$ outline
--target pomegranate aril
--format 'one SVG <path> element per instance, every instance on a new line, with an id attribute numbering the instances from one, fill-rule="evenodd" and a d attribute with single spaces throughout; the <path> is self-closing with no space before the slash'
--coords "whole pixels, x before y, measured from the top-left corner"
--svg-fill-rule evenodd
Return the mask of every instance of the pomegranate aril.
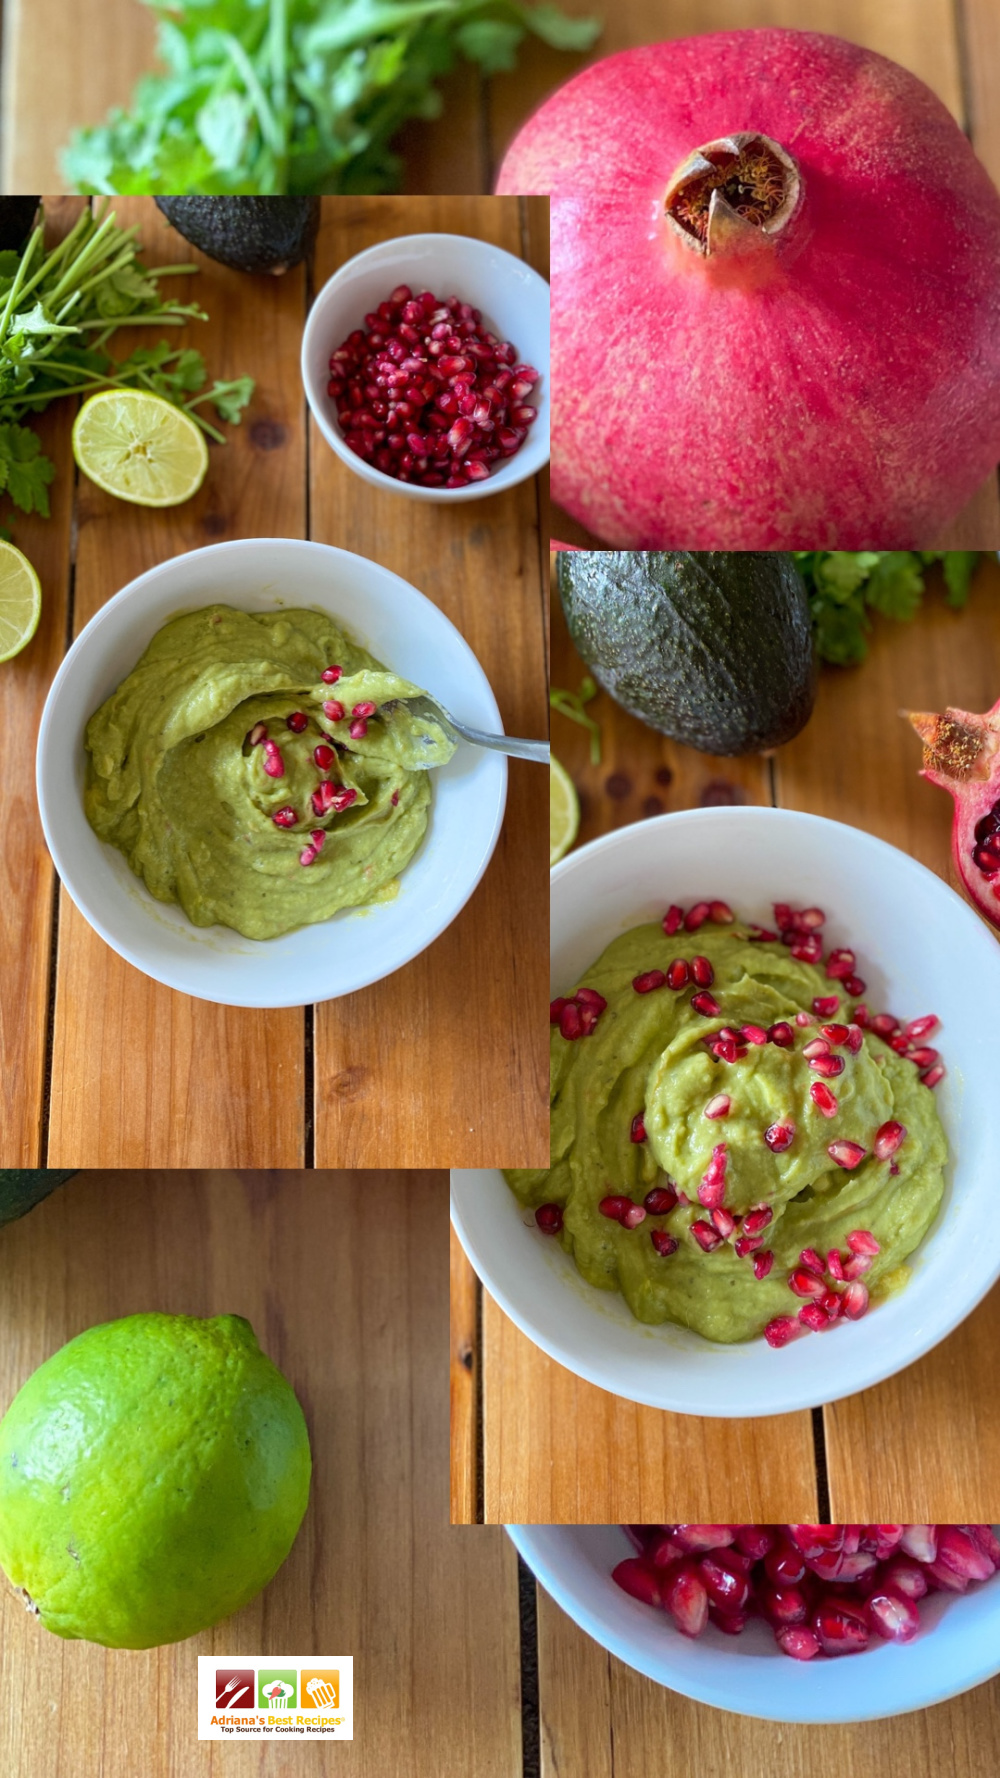
<path id="1" fill-rule="evenodd" d="M 722 1244 L 722 1237 L 713 1225 L 702 1220 L 696 1220 L 690 1226 L 690 1232 L 704 1252 L 711 1252 Z"/>
<path id="2" fill-rule="evenodd" d="M 280 828 L 290 828 L 294 826 L 298 819 L 295 809 L 288 804 L 274 811 L 272 815 L 272 822 Z"/>
<path id="3" fill-rule="evenodd" d="M 828 1146 L 827 1152 L 837 1165 L 847 1170 L 854 1170 L 865 1158 L 867 1151 L 861 1144 L 848 1140 L 838 1140 Z"/>
<path id="4" fill-rule="evenodd" d="M 684 917 L 684 928 L 688 931 L 695 931 L 710 918 L 710 903 L 703 901 L 693 905 Z"/>
<path id="5" fill-rule="evenodd" d="M 810 963 L 819 963 L 822 952 L 822 943 L 818 934 L 810 934 L 796 939 L 791 946 L 791 956 L 797 960 Z"/>
<path id="6" fill-rule="evenodd" d="M 711 1604 L 728 1614 L 742 1611 L 750 1595 L 750 1586 L 746 1575 L 720 1554 L 712 1553 L 701 1558 L 697 1565 L 699 1574 Z"/>
<path id="7" fill-rule="evenodd" d="M 843 1312 L 846 1317 L 853 1320 L 859 1319 L 867 1312 L 869 1305 L 869 1294 L 866 1286 L 858 1280 L 848 1282 L 842 1294 Z"/>
<path id="8" fill-rule="evenodd" d="M 563 1226 L 563 1210 L 558 1204 L 548 1203 L 538 1207 L 535 1212 L 535 1220 L 538 1227 L 543 1233 L 554 1235 L 560 1232 Z"/>
<path id="9" fill-rule="evenodd" d="M 743 1232 L 752 1236 L 762 1233 L 769 1225 L 773 1218 L 773 1208 L 769 1205 L 763 1205 L 752 1208 L 743 1216 Z"/>
<path id="10" fill-rule="evenodd" d="M 847 994 L 853 998 L 864 994 L 867 985 L 864 979 L 852 974 L 843 979 L 843 985 Z"/>
<path id="11" fill-rule="evenodd" d="M 821 1278 L 825 1275 L 826 1266 L 823 1258 L 814 1248 L 806 1248 L 801 1251 L 799 1258 L 799 1265 L 812 1272 Z"/>
<path id="12" fill-rule="evenodd" d="M 805 1591 L 793 1583 L 776 1584 L 772 1582 L 758 1587 L 756 1591 L 756 1599 L 762 1614 L 775 1631 L 783 1626 L 806 1623 L 809 1613 L 809 1603 Z"/>
<path id="13" fill-rule="evenodd" d="M 843 1278 L 848 1281 L 852 1281 L 862 1276 L 871 1269 L 873 1261 L 870 1256 L 862 1254 L 853 1254 L 842 1261 Z"/>
<path id="14" fill-rule="evenodd" d="M 908 1039 L 914 1042 L 921 1041 L 932 1033 L 941 1022 L 936 1015 L 926 1015 L 908 1022 L 904 1029 L 904 1033 Z"/>
<path id="15" fill-rule="evenodd" d="M 818 1017 L 829 1018 L 838 1010 L 840 1002 L 839 996 L 835 995 L 814 997 L 812 1004 L 812 1010 Z"/>
<path id="16" fill-rule="evenodd" d="M 885 1013 L 874 1016 L 871 1020 L 871 1028 L 879 1035 L 887 1039 L 898 1029 L 899 1021 L 892 1015 Z"/>
<path id="17" fill-rule="evenodd" d="M 669 964 L 666 974 L 667 985 L 673 990 L 677 991 L 687 985 L 690 973 L 688 963 L 683 958 L 676 958 Z"/>
<path id="18" fill-rule="evenodd" d="M 850 1053 L 857 1054 L 862 1048 L 864 1039 L 862 1027 L 855 1021 L 848 1028 L 844 1044 Z"/>
<path id="19" fill-rule="evenodd" d="M 943 1566 L 966 1580 L 983 1580 L 991 1577 L 995 1570 L 993 1562 L 976 1544 L 963 1526 L 950 1524 L 937 1526 L 938 1545 L 937 1552 L 937 1566 Z"/>
<path id="20" fill-rule="evenodd" d="M 826 1273 L 839 1282 L 845 1281 L 846 1275 L 844 1262 L 838 1249 L 832 1249 L 826 1254 Z"/>
<path id="21" fill-rule="evenodd" d="M 698 986 L 704 988 L 710 987 L 714 981 L 714 970 L 710 961 L 705 956 L 697 955 L 691 959 L 690 972 L 693 979 Z"/>
<path id="22" fill-rule="evenodd" d="M 682 926 L 684 918 L 683 908 L 672 904 L 668 909 L 662 921 L 663 930 L 668 935 L 672 935 Z"/>
<path id="23" fill-rule="evenodd" d="M 764 1332 L 765 1339 L 772 1348 L 779 1348 L 804 1335 L 807 1330 L 799 1321 L 796 1316 L 781 1316 L 773 1318 L 765 1327 Z"/>
<path id="24" fill-rule="evenodd" d="M 728 1240 L 732 1235 L 736 1226 L 735 1219 L 731 1213 L 724 1208 L 716 1208 L 711 1211 L 711 1221 L 716 1230 L 724 1240 Z"/>
<path id="25" fill-rule="evenodd" d="M 786 1021 L 778 1021 L 770 1027 L 767 1033 L 768 1040 L 781 1048 L 791 1048 L 794 1044 L 794 1033 L 792 1028 Z"/>
<path id="26" fill-rule="evenodd" d="M 333 764 L 336 756 L 334 750 L 326 744 L 319 744 L 313 751 L 313 761 L 320 770 L 329 770 Z"/>
<path id="27" fill-rule="evenodd" d="M 710 1017 L 718 1016 L 721 1010 L 717 1002 L 711 994 L 706 991 L 702 991 L 692 996 L 691 1003 L 692 1009 L 703 1016 Z"/>
<path id="28" fill-rule="evenodd" d="M 731 1109 L 731 1097 L 727 1094 L 721 1093 L 714 1096 L 705 1107 L 703 1115 L 707 1118 L 714 1120 L 728 1117 Z"/>
<path id="29" fill-rule="evenodd" d="M 650 1606 L 659 1607 L 663 1604 L 660 1588 L 660 1582 L 647 1564 L 638 1558 L 627 1558 L 618 1564 L 612 1572 L 612 1578 L 619 1587 L 631 1596 Z"/>
<path id="30" fill-rule="evenodd" d="M 646 1140 L 646 1133 L 643 1113 L 639 1112 L 632 1118 L 630 1129 L 630 1141 L 635 1144 L 640 1144 Z"/>
<path id="31" fill-rule="evenodd" d="M 810 1061 L 821 1056 L 829 1056 L 831 1049 L 829 1041 L 822 1037 L 817 1037 L 806 1044 L 802 1052 L 805 1058 Z"/>
<path id="32" fill-rule="evenodd" d="M 632 981 L 632 986 L 635 992 L 641 994 L 646 994 L 661 988 L 666 984 L 667 978 L 664 972 L 655 969 L 636 976 Z"/>
<path id="33" fill-rule="evenodd" d="M 873 1145 L 873 1153 L 878 1160 L 887 1160 L 896 1152 L 905 1138 L 907 1132 L 905 1126 L 894 1120 L 889 1120 L 881 1125 L 877 1131 Z"/>
<path id="34" fill-rule="evenodd" d="M 334 722 L 342 720 L 345 715 L 345 706 L 337 700 L 328 700 L 323 702 L 322 709 L 324 714 L 329 720 Z"/>
<path id="35" fill-rule="evenodd" d="M 751 1256 L 763 1247 L 764 1235 L 750 1236 L 744 1233 L 739 1236 L 734 1243 L 734 1251 L 737 1257 L 741 1259 Z"/>
<path id="36" fill-rule="evenodd" d="M 810 1059 L 810 1068 L 825 1078 L 837 1078 L 844 1070 L 846 1065 L 843 1057 L 828 1054 L 818 1056 Z"/>
<path id="37" fill-rule="evenodd" d="M 319 784 L 311 796 L 311 803 L 314 813 L 318 816 L 322 816 L 330 812 L 333 807 L 335 791 L 333 786 L 328 780 Z"/>
<path id="38" fill-rule="evenodd" d="M 655 1251 L 662 1257 L 668 1257 L 677 1251 L 679 1244 L 678 1239 L 665 1230 L 653 1228 L 650 1232 L 650 1238 Z"/>
<path id="39" fill-rule="evenodd" d="M 916 1048 L 911 1048 L 908 1052 L 908 1059 L 921 1071 L 927 1070 L 939 1060 L 939 1051 L 931 1046 L 921 1046 Z"/>
<path id="40" fill-rule="evenodd" d="M 620 1194 L 612 1194 L 601 1199 L 598 1205 L 599 1213 L 612 1220 L 620 1221 L 632 1202 L 628 1197 Z"/>
<path id="41" fill-rule="evenodd" d="M 330 806 L 335 813 L 343 812 L 357 800 L 358 790 L 352 787 L 343 787 L 334 791 Z M 397 799 L 397 793 L 394 792 L 391 800 L 395 803 Z"/>
<path id="42" fill-rule="evenodd" d="M 946 1070 L 943 1064 L 937 1064 L 919 1076 L 921 1083 L 932 1090 L 944 1078 Z"/>
<path id="43" fill-rule="evenodd" d="M 820 1601 L 813 1613 L 811 1626 L 824 1652 L 833 1657 L 861 1652 L 867 1647 L 871 1636 L 863 1607 L 843 1597 L 829 1595 Z"/>
<path id="44" fill-rule="evenodd" d="M 263 747 L 263 768 L 265 773 L 272 778 L 278 778 L 284 776 L 285 771 L 283 758 L 276 744 L 272 741 L 265 741 Z"/>
<path id="45" fill-rule="evenodd" d="M 752 1262 L 755 1278 L 761 1282 L 771 1271 L 774 1261 L 774 1256 L 772 1250 L 764 1250 L 755 1255 Z"/>
<path id="46" fill-rule="evenodd" d="M 816 1301 L 826 1294 L 826 1286 L 823 1280 L 810 1270 L 801 1267 L 791 1270 L 788 1279 L 788 1285 L 792 1292 L 799 1297 Z"/>
<path id="47" fill-rule="evenodd" d="M 883 1585 L 877 1587 L 869 1596 L 867 1602 L 868 1619 L 872 1629 L 885 1640 L 900 1642 L 911 1641 L 920 1629 L 919 1613 L 912 1600 L 891 1590 Z"/>
<path id="48" fill-rule="evenodd" d="M 358 718 L 351 721 L 349 728 L 349 737 L 356 740 L 364 738 L 367 734 L 368 726 L 367 719 L 363 718 Z"/>
<path id="49" fill-rule="evenodd" d="M 849 1028 L 842 1024 L 828 1024 L 821 1027 L 821 1034 L 831 1045 L 838 1047 L 847 1044 L 849 1036 Z"/>
<path id="50" fill-rule="evenodd" d="M 757 1025 L 749 1024 L 741 1027 L 740 1035 L 750 1044 L 760 1047 L 765 1045 L 768 1040 L 768 1032 L 762 1027 Z"/>
<path id="51" fill-rule="evenodd" d="M 677 1193 L 670 1187 L 658 1187 L 651 1188 L 643 1200 L 645 1209 L 652 1215 L 665 1215 L 674 1209 L 678 1201 Z"/>
<path id="52" fill-rule="evenodd" d="M 629 1201 L 627 1207 L 622 1213 L 619 1219 L 622 1226 L 628 1230 L 632 1230 L 638 1227 L 646 1218 L 647 1213 L 643 1205 Z"/>
<path id="53" fill-rule="evenodd" d="M 758 925 L 749 925 L 748 930 L 748 941 L 753 942 L 772 942 L 777 940 L 779 934 Z"/>
<path id="54" fill-rule="evenodd" d="M 308 726 L 308 716 L 303 712 L 292 712 L 286 718 L 286 727 L 294 733 L 302 733 Z"/>
<path id="55" fill-rule="evenodd" d="M 672 1616 L 677 1627 L 684 1635 L 694 1638 L 701 1634 L 707 1621 L 708 1611 L 708 1595 L 694 1564 L 685 1562 L 665 1579 L 662 1589 L 663 1603 Z"/>
<path id="56" fill-rule="evenodd" d="M 792 1121 L 786 1121 L 773 1124 L 764 1132 L 764 1139 L 772 1152 L 779 1153 L 783 1152 L 791 1146 L 797 1129 Z"/>
<path id="57" fill-rule="evenodd" d="M 879 1242 L 875 1238 L 870 1231 L 857 1229 L 848 1233 L 846 1240 L 846 1245 L 853 1254 L 875 1256 L 881 1251 Z"/>

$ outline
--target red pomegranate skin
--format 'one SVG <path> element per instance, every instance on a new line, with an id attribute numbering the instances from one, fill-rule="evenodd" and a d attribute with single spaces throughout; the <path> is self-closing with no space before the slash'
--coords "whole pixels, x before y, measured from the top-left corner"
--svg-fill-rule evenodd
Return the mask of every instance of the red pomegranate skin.
<path id="1" fill-rule="evenodd" d="M 609 545 L 645 548 L 928 547 L 1000 458 L 1000 197 L 948 110 L 922 82 L 892 61 L 831 36 L 779 28 L 706 35 L 628 50 L 588 67 L 548 100 L 516 136 L 500 170 L 497 191 L 552 194 L 552 491 L 559 504 Z M 743 130 L 765 133 L 797 162 L 805 195 L 774 250 L 743 258 L 703 257 L 684 244 L 664 215 L 664 190 L 677 166 L 700 145 Z"/>
<path id="2" fill-rule="evenodd" d="M 955 864 L 966 891 L 982 915 L 1000 931 L 1000 699 L 989 711 L 979 715 L 949 706 L 943 713 L 909 713 L 909 720 L 925 745 L 921 776 L 950 793 L 954 802 L 952 848 Z"/>

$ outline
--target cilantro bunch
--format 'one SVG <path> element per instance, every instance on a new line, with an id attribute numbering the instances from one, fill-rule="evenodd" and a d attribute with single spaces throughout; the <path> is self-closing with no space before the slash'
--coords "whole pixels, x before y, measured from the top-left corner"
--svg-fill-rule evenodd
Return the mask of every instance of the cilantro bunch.
<path id="1" fill-rule="evenodd" d="M 31 427 L 20 423 L 62 395 L 84 396 L 104 388 L 142 387 L 182 407 L 206 433 L 221 443 L 225 436 L 196 408 L 210 402 L 221 419 L 236 423 L 253 391 L 252 378 L 210 384 L 201 354 L 193 349 L 173 350 L 166 339 L 135 351 L 123 361 L 115 362 L 104 347 L 120 325 L 180 327 L 190 318 L 207 319 L 200 307 L 175 301 L 160 292 L 159 280 L 197 270 L 190 265 L 144 269 L 137 257 L 137 228 L 120 229 L 105 205 L 97 214 L 85 209 L 72 230 L 47 254 L 44 248 L 44 221 L 38 223 L 22 253 L 0 252 L 0 487 L 22 511 L 49 514 L 48 491 L 56 471 Z"/>
<path id="2" fill-rule="evenodd" d="M 518 0 L 145 0 L 159 16 L 158 53 L 168 72 L 148 75 L 137 85 L 130 110 L 114 109 L 102 126 L 77 130 L 63 156 L 63 169 L 74 190 L 96 193 L 268 194 L 361 193 L 397 190 L 401 164 L 390 143 L 408 118 L 436 118 L 443 107 L 437 84 L 461 56 L 488 74 L 514 68 L 519 45 L 528 31 L 558 49 L 583 50 L 600 30 L 596 21 L 566 18 L 552 3 L 531 7 Z"/>
<path id="3" fill-rule="evenodd" d="M 948 603 L 957 610 L 965 605 L 980 551 L 799 551 L 793 552 L 808 589 L 820 658 L 841 665 L 855 664 L 866 658 L 872 611 L 902 621 L 913 619 L 924 595 L 926 571 L 931 564 L 942 563 Z"/>

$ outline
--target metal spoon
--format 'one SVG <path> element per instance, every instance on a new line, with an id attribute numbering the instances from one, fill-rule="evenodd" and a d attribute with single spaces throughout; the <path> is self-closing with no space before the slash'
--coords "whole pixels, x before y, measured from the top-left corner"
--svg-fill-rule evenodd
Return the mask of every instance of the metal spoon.
<path id="1" fill-rule="evenodd" d="M 388 700 L 381 708 L 382 712 L 389 712 L 397 705 L 402 705 L 413 714 L 432 717 L 455 735 L 474 745 L 501 752 L 514 757 L 531 760 L 548 765 L 550 757 L 549 742 L 518 738 L 502 734 L 486 733 L 463 724 L 432 696 L 425 694 L 418 697 Z"/>

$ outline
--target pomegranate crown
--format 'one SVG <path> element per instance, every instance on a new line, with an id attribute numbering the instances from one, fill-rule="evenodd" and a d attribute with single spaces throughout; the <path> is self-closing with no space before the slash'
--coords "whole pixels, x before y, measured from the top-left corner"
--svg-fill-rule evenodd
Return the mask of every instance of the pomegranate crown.
<path id="1" fill-rule="evenodd" d="M 791 156 L 778 144 L 761 132 L 739 132 L 705 144 L 686 157 L 670 177 L 663 200 L 668 225 L 687 247 L 705 257 L 732 256 L 749 252 L 772 251 L 802 203 L 803 187 L 800 171 Z"/>

